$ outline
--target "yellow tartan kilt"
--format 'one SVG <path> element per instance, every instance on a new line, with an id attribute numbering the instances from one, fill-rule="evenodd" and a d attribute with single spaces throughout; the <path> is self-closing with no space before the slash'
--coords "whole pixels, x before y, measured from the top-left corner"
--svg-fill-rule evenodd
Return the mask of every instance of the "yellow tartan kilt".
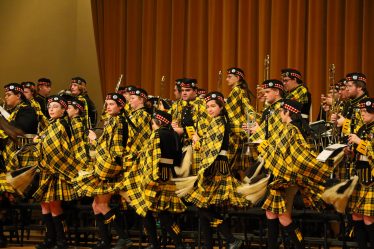
<path id="1" fill-rule="evenodd" d="M 97 176 L 96 172 L 91 172 L 91 173 L 79 176 L 73 180 L 73 186 L 79 197 L 93 197 L 97 195 L 109 194 L 113 194 L 119 191 L 116 186 L 117 184 L 123 181 L 123 174 L 119 174 L 115 177 L 102 179 L 98 174 Z"/>
<path id="2" fill-rule="evenodd" d="M 41 171 L 41 177 L 39 187 L 36 191 L 33 196 L 34 199 L 40 202 L 63 201 L 70 201 L 74 200 L 78 198 L 78 196 L 71 183 L 67 182 L 67 181 L 57 174 L 51 174 L 45 171 Z"/>
<path id="3" fill-rule="evenodd" d="M 347 206 L 347 210 L 349 214 L 356 213 L 361 214 L 367 216 L 374 216 L 374 186 L 366 186 L 360 183 L 358 183 L 350 198 Z"/>
<path id="4" fill-rule="evenodd" d="M 145 188 L 145 196 L 148 206 L 148 210 L 155 212 L 166 211 L 174 213 L 180 213 L 185 211 L 186 207 L 182 200 L 175 194 L 176 188 L 175 183 L 171 181 L 160 181 L 156 182 L 152 181 Z"/>
<path id="5" fill-rule="evenodd" d="M 0 193 L 6 192 L 9 193 L 16 193 L 16 192 L 12 186 L 6 181 L 6 173 L 1 173 L 0 176 Z"/>
<path id="6" fill-rule="evenodd" d="M 244 196 L 236 191 L 236 188 L 241 184 L 236 178 L 231 175 L 232 174 L 228 167 L 227 158 L 218 156 L 214 163 L 205 171 L 216 172 L 210 175 L 204 175 L 204 179 L 201 186 L 197 186 L 189 193 L 184 197 L 186 201 L 193 203 L 196 206 L 200 208 L 206 208 L 212 205 L 217 206 L 221 206 L 225 207 L 229 206 L 240 207 L 245 207 L 250 204 L 248 200 L 246 200 Z M 225 169 L 226 173 L 221 173 L 219 169 Z"/>

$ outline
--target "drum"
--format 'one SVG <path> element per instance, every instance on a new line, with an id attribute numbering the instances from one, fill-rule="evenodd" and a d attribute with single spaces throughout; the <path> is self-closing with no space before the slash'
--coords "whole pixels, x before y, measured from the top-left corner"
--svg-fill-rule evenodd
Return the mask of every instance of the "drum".
<path id="1" fill-rule="evenodd" d="M 25 134 L 22 136 L 17 136 L 17 149 L 20 149 L 26 145 L 33 143 L 33 139 L 38 135 L 34 134 Z"/>

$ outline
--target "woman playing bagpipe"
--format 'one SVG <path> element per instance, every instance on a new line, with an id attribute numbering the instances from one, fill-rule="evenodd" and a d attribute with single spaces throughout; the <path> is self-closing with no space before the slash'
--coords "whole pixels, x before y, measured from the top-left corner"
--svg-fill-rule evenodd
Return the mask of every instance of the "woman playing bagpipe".
<path id="1" fill-rule="evenodd" d="M 38 117 L 38 133 L 44 130 L 49 124 L 48 118 L 43 113 L 39 103 L 35 99 L 36 94 L 36 90 L 35 83 L 31 82 L 22 82 L 21 84 L 23 87 L 25 96 L 30 103 L 32 108 L 34 109 Z"/>
<path id="2" fill-rule="evenodd" d="M 35 200 L 41 202 L 43 219 L 47 229 L 46 236 L 43 242 L 35 247 L 38 249 L 53 248 L 62 249 L 68 247 L 65 237 L 65 225 L 63 211 L 61 205 L 63 201 L 71 201 L 78 198 L 77 194 L 73 188 L 72 181 L 77 176 L 82 164 L 75 156 L 74 151 L 71 150 L 72 146 L 72 130 L 66 116 L 67 104 L 66 100 L 59 96 L 55 95 L 47 98 L 49 116 L 51 117 L 51 124 L 34 140 L 38 143 L 34 155 L 39 160 L 40 176 L 40 181 L 39 186 L 33 195 Z"/>
<path id="3" fill-rule="evenodd" d="M 128 140 L 128 124 L 123 115 L 123 110 L 126 100 L 121 94 L 115 93 L 109 93 L 106 97 L 106 112 L 110 116 L 101 136 L 96 140 L 96 135 L 92 132 L 88 135 L 96 148 L 95 164 L 93 170 L 81 175 L 75 179 L 74 186 L 80 196 L 95 197 L 92 205 L 95 216 L 96 223 L 100 234 L 101 239 L 94 248 L 100 248 L 105 249 L 111 247 L 111 234 L 109 230 L 109 224 L 112 224 L 118 234 L 119 238 L 114 248 L 119 249 L 127 247 L 132 243 L 124 229 L 123 220 L 119 211 L 115 209 L 111 209 L 109 205 L 112 195 L 118 192 L 116 186 L 124 180 L 124 158 L 127 152 L 126 147 Z"/>
<path id="4" fill-rule="evenodd" d="M 230 249 L 239 248 L 242 242 L 234 237 L 229 229 L 229 225 L 225 219 L 221 216 L 221 212 L 225 212 L 228 207 L 244 207 L 250 204 L 241 194 L 236 192 L 236 187 L 240 184 L 233 174 L 228 163 L 227 152 L 229 148 L 229 134 L 231 130 L 227 114 L 224 107 L 224 96 L 219 92 L 210 92 L 205 98 L 208 114 L 213 118 L 209 126 L 206 135 L 200 138 L 196 133 L 193 138 L 195 148 L 200 148 L 200 156 L 202 160 L 196 182 L 194 187 L 184 189 L 179 187 L 181 182 L 176 182 L 178 190 L 177 193 L 187 201 L 196 206 L 199 210 L 202 227 L 205 238 L 205 244 L 206 248 L 213 248 L 212 239 L 212 228 L 217 228 L 223 235 L 228 242 Z"/>
<path id="5" fill-rule="evenodd" d="M 23 93 L 23 89 L 21 85 L 16 83 L 11 83 L 4 86 L 5 96 L 5 105 L 10 112 L 10 116 L 6 118 L 0 114 L 0 152 L 1 150 L 0 159 L 0 203 L 2 208 L 6 205 L 2 202 L 8 202 L 8 198 L 13 199 L 13 195 L 16 191 L 6 180 L 6 174 L 19 168 L 26 165 L 24 160 L 18 161 L 17 151 L 19 150 L 17 142 L 17 136 L 21 136 L 26 133 L 36 134 L 38 125 L 36 113 L 31 107 L 29 103 L 26 99 Z M 0 216 L 0 247 L 6 247 L 6 241 L 3 232 L 3 220 Z"/>
<path id="6" fill-rule="evenodd" d="M 279 248 L 278 240 L 279 226 L 279 222 L 288 234 L 289 238 L 294 244 L 296 248 L 304 248 L 304 243 L 302 235 L 296 225 L 292 220 L 291 216 L 293 201 L 298 190 L 300 189 L 305 205 L 317 209 L 322 205 L 321 196 L 325 182 L 329 177 L 332 169 L 327 165 L 317 161 L 315 155 L 310 152 L 310 148 L 305 139 L 306 132 L 301 128 L 302 117 L 301 116 L 302 105 L 296 101 L 288 99 L 284 101 L 280 115 L 285 127 L 277 133 L 273 133 L 270 137 L 259 145 L 259 150 L 265 162 L 265 167 L 273 177 L 268 186 L 268 194 L 262 208 L 266 210 L 266 216 L 268 220 L 268 248 Z"/>
<path id="7" fill-rule="evenodd" d="M 139 166 L 143 179 L 142 184 L 144 188 L 146 202 L 149 210 L 144 220 L 146 229 L 150 244 L 147 248 L 152 249 L 160 248 L 157 237 L 156 224 L 154 215 L 157 215 L 160 220 L 161 226 L 167 231 L 174 241 L 176 248 L 184 248 L 181 237 L 181 230 L 174 220 L 173 214 L 183 213 L 187 208 L 175 192 L 176 188 L 175 184 L 171 179 L 176 177 L 174 167 L 180 165 L 181 153 L 178 134 L 171 128 L 172 115 L 157 109 L 153 115 L 152 124 L 153 131 L 150 139 L 146 142 L 143 150 L 140 155 Z"/>
<path id="8" fill-rule="evenodd" d="M 244 172 L 250 165 L 243 165 L 242 155 L 244 144 L 244 138 L 239 135 L 242 124 L 247 122 L 248 116 L 255 121 L 256 119 L 256 113 L 254 108 L 250 103 L 250 92 L 247 84 L 244 78 L 244 73 L 242 69 L 238 68 L 229 68 L 227 71 L 227 75 L 226 80 L 228 84 L 232 89 L 230 93 L 227 98 L 225 107 L 227 111 L 228 116 L 230 120 L 231 125 L 234 132 L 230 134 L 230 143 L 231 145 L 228 152 L 228 157 L 231 163 L 233 163 L 233 167 L 232 169 L 235 174 L 240 173 L 240 179 L 244 177 Z"/>
<path id="9" fill-rule="evenodd" d="M 353 145 L 353 147 L 348 147 L 346 153 L 350 154 L 353 160 L 351 171 L 351 175 L 357 175 L 359 179 L 359 182 L 356 186 L 349 200 L 347 208 L 347 212 L 352 215 L 352 219 L 354 224 L 354 233 L 357 242 L 360 249 L 370 248 L 374 248 L 374 210 L 373 206 L 374 200 L 374 141 L 374 98 L 365 98 L 360 101 L 359 105 L 362 119 L 364 124 L 360 127 L 356 127 L 356 134 L 350 134 L 348 140 L 349 145 Z M 368 241 L 370 241 L 370 247 L 366 246 Z"/>

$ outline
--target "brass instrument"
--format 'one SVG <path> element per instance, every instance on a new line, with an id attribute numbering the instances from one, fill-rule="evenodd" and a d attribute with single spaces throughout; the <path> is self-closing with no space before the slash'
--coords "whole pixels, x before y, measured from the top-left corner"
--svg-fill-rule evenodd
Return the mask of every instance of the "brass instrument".
<path id="1" fill-rule="evenodd" d="M 219 70 L 218 73 L 217 84 L 217 88 L 220 93 L 222 91 L 221 86 L 222 88 L 222 70 Z"/>
<path id="2" fill-rule="evenodd" d="M 331 102 L 331 106 L 329 112 L 330 115 L 327 115 L 327 117 L 331 117 L 332 114 L 336 114 L 340 111 L 338 110 L 339 102 L 339 96 L 337 99 L 336 93 L 337 93 L 336 89 L 335 76 L 335 71 L 336 69 L 334 64 L 331 64 L 329 67 L 329 77 L 330 87 L 332 91 L 331 96 L 332 100 Z M 333 144 L 338 142 L 339 140 L 339 134 L 338 129 L 336 123 L 333 123 L 331 129 L 331 139 L 330 144 Z"/>
<path id="3" fill-rule="evenodd" d="M 160 92 L 160 93 L 158 97 L 156 109 L 162 110 L 164 110 L 164 108 L 161 109 L 160 107 L 161 99 L 161 94 L 163 91 L 165 79 L 167 77 L 163 76 L 161 77 Z"/>
<path id="4" fill-rule="evenodd" d="M 261 104 L 260 101 L 262 93 L 260 93 L 261 89 L 259 88 L 261 87 L 260 85 L 256 85 L 256 101 L 255 108 L 256 112 L 262 112 L 262 110 L 265 105 L 265 103 Z M 268 53 L 265 57 L 264 62 L 264 81 L 270 79 L 270 56 Z"/>

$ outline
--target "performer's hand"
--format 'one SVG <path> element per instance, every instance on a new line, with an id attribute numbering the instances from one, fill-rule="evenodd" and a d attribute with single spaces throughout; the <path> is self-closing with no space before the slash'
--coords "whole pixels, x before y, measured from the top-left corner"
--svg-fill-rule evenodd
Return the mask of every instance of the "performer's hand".
<path id="1" fill-rule="evenodd" d="M 194 144 L 195 143 L 199 141 L 200 139 L 200 138 L 196 133 L 192 136 L 192 140 Z"/>
<path id="2" fill-rule="evenodd" d="M 34 144 L 35 143 L 38 142 L 39 138 L 39 136 L 35 136 L 33 139 Z"/>
<path id="3" fill-rule="evenodd" d="M 338 119 L 336 121 L 337 126 L 339 127 L 343 126 L 343 124 L 345 120 L 345 118 L 343 116 L 339 115 L 338 114 Z"/>
<path id="4" fill-rule="evenodd" d="M 334 113 L 332 114 L 331 115 L 331 122 L 335 123 L 339 117 L 339 115 L 335 113 Z"/>
<path id="5" fill-rule="evenodd" d="M 88 137 L 91 143 L 95 140 L 96 140 L 97 137 L 94 131 L 90 130 L 89 129 Z"/>
<path id="6" fill-rule="evenodd" d="M 355 134 L 350 134 L 348 137 L 348 143 L 351 144 L 359 144 L 362 140 Z"/>
<path id="7" fill-rule="evenodd" d="M 259 128 L 259 124 L 256 122 L 255 121 L 254 125 L 250 126 L 249 129 L 249 130 L 251 134 L 255 133 L 258 128 Z"/>

